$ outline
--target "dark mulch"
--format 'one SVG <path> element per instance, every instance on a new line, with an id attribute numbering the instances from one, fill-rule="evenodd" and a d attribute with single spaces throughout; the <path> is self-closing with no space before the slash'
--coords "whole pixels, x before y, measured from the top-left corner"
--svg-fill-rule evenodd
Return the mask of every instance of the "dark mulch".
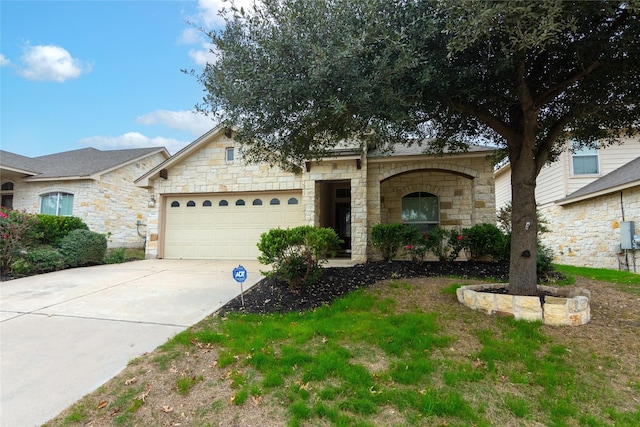
<path id="1" fill-rule="evenodd" d="M 331 267 L 324 269 L 323 276 L 316 284 L 293 291 L 285 284 L 273 278 L 265 278 L 248 290 L 244 295 L 244 308 L 240 296 L 232 300 L 219 310 L 219 314 L 223 315 L 229 312 L 240 312 L 260 314 L 278 312 L 303 311 L 327 304 L 351 291 L 388 279 L 427 277 L 445 277 L 449 276 L 508 281 L 509 262 L 498 263 L 488 262 L 432 262 L 418 263 L 406 261 L 379 261 L 361 264 L 351 267 Z"/>

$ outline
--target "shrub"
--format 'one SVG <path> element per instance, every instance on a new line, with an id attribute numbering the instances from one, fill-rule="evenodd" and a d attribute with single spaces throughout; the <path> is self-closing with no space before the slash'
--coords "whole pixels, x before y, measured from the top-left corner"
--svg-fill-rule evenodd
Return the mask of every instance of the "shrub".
<path id="1" fill-rule="evenodd" d="M 379 223 L 379 224 L 374 225 L 371 231 L 371 241 L 372 245 L 386 261 L 393 259 L 396 255 L 399 249 L 405 244 L 406 234 L 405 225 L 398 223 L 383 224 Z"/>
<path id="2" fill-rule="evenodd" d="M 34 227 L 35 221 L 35 216 L 22 211 L 12 210 L 2 208 L 0 211 L 0 258 L 1 264 L 0 268 L 2 273 L 9 271 L 13 260 L 19 257 L 21 252 L 26 250 L 33 246 L 38 236 Z"/>
<path id="3" fill-rule="evenodd" d="M 488 223 L 477 224 L 470 228 L 463 230 L 464 236 L 464 248 L 468 255 L 469 259 L 473 261 L 483 258 L 489 257 L 493 260 L 499 260 L 503 257 L 506 237 L 497 226 Z"/>
<path id="4" fill-rule="evenodd" d="M 64 268 L 65 264 L 63 256 L 57 249 L 49 247 L 40 247 L 29 251 L 21 257 L 12 262 L 11 267 L 11 271 L 12 275 L 23 275 L 37 273 L 45 273 L 60 270 Z"/>
<path id="5" fill-rule="evenodd" d="M 414 226 L 405 226 L 403 230 L 403 241 L 405 245 L 404 250 L 413 262 L 423 262 L 429 250 L 428 236 L 426 232 L 422 232 Z"/>
<path id="6" fill-rule="evenodd" d="M 446 261 L 450 255 L 449 236 L 450 232 L 443 228 L 437 226 L 426 232 L 425 243 L 427 250 L 435 256 L 441 261 Z"/>
<path id="7" fill-rule="evenodd" d="M 58 246 L 63 238 L 73 230 L 88 230 L 88 226 L 79 217 L 65 216 L 59 216 L 43 214 L 37 214 L 37 222 L 35 226 L 37 231 L 40 235 L 40 243 L 44 245 Z"/>
<path id="8" fill-rule="evenodd" d="M 126 260 L 126 248 L 120 247 L 121 248 L 116 248 L 109 250 L 105 258 L 105 262 L 108 264 L 113 264 L 124 263 Z"/>
<path id="9" fill-rule="evenodd" d="M 313 284 L 322 274 L 321 264 L 325 262 L 329 256 L 334 256 L 341 242 L 334 230 L 329 228 L 318 228 L 310 226 L 301 226 L 291 229 L 274 229 L 262 234 L 257 246 L 261 253 L 257 260 L 264 265 L 272 264 L 272 272 L 262 273 L 268 276 L 276 276 L 288 284 L 290 288 L 294 289 L 304 285 Z"/>
<path id="10" fill-rule="evenodd" d="M 67 266 L 71 267 L 100 264 L 104 262 L 107 248 L 107 240 L 104 235 L 87 230 L 81 229 L 77 229 L 72 231 L 60 241 L 60 250 Z"/>
<path id="11" fill-rule="evenodd" d="M 543 245 L 538 239 L 537 248 L 537 272 L 538 276 L 543 277 L 556 270 L 552 263 L 554 258 L 554 253 L 550 247 Z"/>
<path id="12" fill-rule="evenodd" d="M 500 228 L 507 235 L 511 234 L 512 224 L 512 206 L 511 201 L 502 207 L 499 211 L 497 217 L 498 228 Z M 543 234 L 551 231 L 548 227 L 548 221 L 537 209 L 536 212 L 538 227 L 538 234 Z"/>

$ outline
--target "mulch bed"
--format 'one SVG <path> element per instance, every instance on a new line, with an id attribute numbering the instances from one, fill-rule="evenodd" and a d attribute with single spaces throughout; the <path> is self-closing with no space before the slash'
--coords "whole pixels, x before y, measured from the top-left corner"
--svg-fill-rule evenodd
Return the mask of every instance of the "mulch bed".
<path id="1" fill-rule="evenodd" d="M 371 285 L 382 280 L 393 279 L 427 277 L 450 277 L 486 279 L 508 281 L 509 262 L 430 262 L 418 263 L 407 261 L 376 261 L 357 265 L 352 267 L 333 267 L 325 268 L 322 276 L 316 284 L 293 291 L 284 283 L 274 278 L 265 278 L 248 290 L 244 295 L 244 308 L 240 296 L 232 300 L 218 311 L 219 316 L 231 312 L 239 312 L 261 314 L 279 312 L 304 311 L 328 304 L 354 290 Z"/>

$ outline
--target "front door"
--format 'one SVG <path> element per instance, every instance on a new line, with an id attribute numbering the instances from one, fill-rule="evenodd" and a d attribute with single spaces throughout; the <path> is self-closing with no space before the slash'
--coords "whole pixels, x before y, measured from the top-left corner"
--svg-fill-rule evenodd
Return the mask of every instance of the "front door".
<path id="1" fill-rule="evenodd" d="M 351 207 L 350 203 L 336 203 L 336 230 L 339 238 L 345 242 L 341 246 L 341 252 L 347 254 L 345 253 L 350 253 L 351 247 Z"/>

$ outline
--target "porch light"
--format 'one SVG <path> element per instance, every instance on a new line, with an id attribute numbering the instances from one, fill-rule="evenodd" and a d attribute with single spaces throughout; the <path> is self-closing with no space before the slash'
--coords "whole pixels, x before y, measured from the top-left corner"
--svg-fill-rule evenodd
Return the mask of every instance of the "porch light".
<path id="1" fill-rule="evenodd" d="M 150 207 L 151 208 L 155 206 L 155 199 L 152 195 L 148 202 L 148 207 Z"/>

